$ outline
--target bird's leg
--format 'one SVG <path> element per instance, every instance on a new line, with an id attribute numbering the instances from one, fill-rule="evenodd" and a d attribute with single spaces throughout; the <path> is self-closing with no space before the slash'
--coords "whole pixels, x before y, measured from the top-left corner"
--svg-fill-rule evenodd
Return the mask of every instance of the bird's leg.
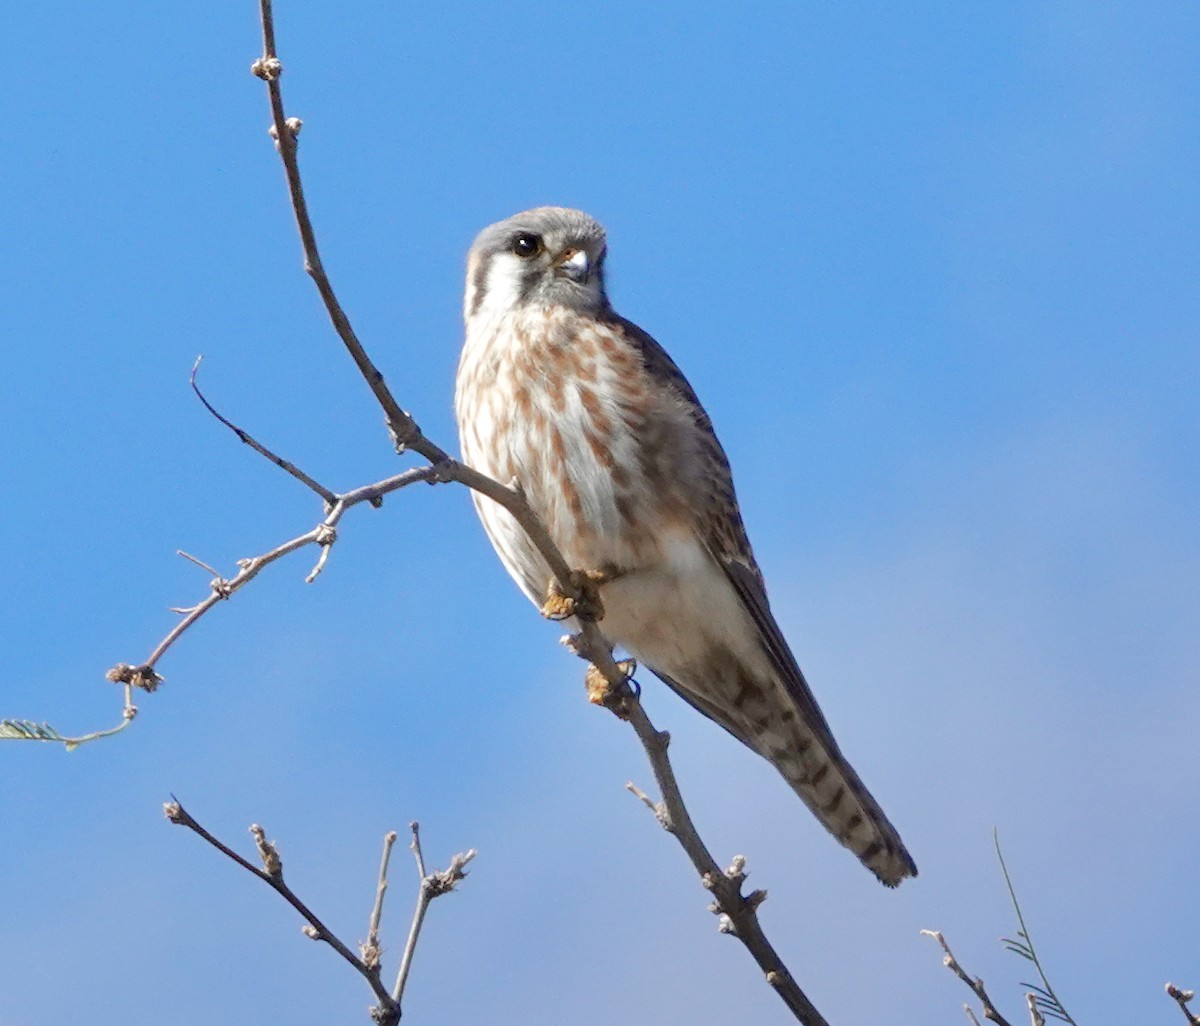
<path id="1" fill-rule="evenodd" d="M 613 579 L 613 575 L 605 570 L 573 570 L 570 575 L 571 584 L 579 597 L 564 594 L 556 577 L 551 579 L 547 587 L 547 597 L 540 610 L 543 616 L 551 620 L 560 621 L 573 617 L 592 622 L 601 620 L 605 613 L 599 590 L 600 586 Z"/>
<path id="2" fill-rule="evenodd" d="M 585 675 L 585 685 L 589 702 L 606 707 L 620 718 L 627 720 L 629 716 L 629 701 L 639 696 L 641 690 L 633 679 L 637 666 L 635 659 L 620 660 L 616 664 L 625 678 L 619 686 L 613 686 L 595 665 L 589 665 Z"/>

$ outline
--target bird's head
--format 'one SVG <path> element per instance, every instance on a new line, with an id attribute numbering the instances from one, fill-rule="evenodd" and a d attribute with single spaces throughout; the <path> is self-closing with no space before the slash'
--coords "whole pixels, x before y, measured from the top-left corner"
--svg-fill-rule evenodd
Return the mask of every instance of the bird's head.
<path id="1" fill-rule="evenodd" d="M 476 238 L 469 252 L 464 310 L 467 321 L 479 313 L 503 314 L 525 305 L 565 306 L 582 311 L 596 311 L 609 306 L 604 286 L 605 231 L 599 223 L 579 210 L 555 207 L 543 207 L 523 212 L 485 228 Z"/>

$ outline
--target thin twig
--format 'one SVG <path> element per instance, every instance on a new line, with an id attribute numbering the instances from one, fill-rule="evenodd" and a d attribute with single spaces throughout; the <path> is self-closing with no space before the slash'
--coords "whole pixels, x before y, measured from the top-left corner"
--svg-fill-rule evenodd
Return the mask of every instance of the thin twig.
<path id="1" fill-rule="evenodd" d="M 1030 992 L 1026 994 L 1027 1008 L 1030 1016 L 1031 1026 L 1045 1026 L 1045 1019 L 1040 1010 L 1037 994 Z"/>
<path id="2" fill-rule="evenodd" d="M 219 572 L 208 564 L 196 557 L 182 550 L 176 550 L 178 555 L 197 566 L 205 570 L 216 578 L 220 577 Z"/>
<path id="3" fill-rule="evenodd" d="M 173 823 L 187 827 L 227 857 L 268 885 L 285 899 L 308 922 L 304 932 L 312 938 L 325 942 L 364 977 L 379 1001 L 379 1010 L 394 1014 L 394 1018 L 386 1019 L 375 1018 L 379 1022 L 395 1023 L 399 1018 L 399 1011 L 380 979 L 379 966 L 371 967 L 356 956 L 299 898 L 283 880 L 282 864 L 275 846 L 266 840 L 264 831 L 256 824 L 251 829 L 264 864 L 263 869 L 255 866 L 215 837 L 195 820 L 175 799 L 163 806 L 168 819 Z"/>
<path id="4" fill-rule="evenodd" d="M 108 671 L 108 679 L 152 690 L 163 680 L 154 668 L 174 643 L 217 604 L 230 598 L 257 576 L 263 569 L 293 552 L 312 544 L 322 545 L 324 557 L 336 537 L 335 527 L 348 510 L 365 502 L 374 504 L 384 496 L 418 482 L 428 482 L 436 479 L 436 471 L 431 467 L 409 469 L 402 473 L 334 497 L 334 501 L 325 518 L 313 529 L 281 544 L 260 556 L 238 560 L 239 572 L 232 577 L 223 578 L 218 574 L 210 584 L 210 594 L 194 606 L 182 608 L 183 618 L 159 643 L 144 662 L 137 666 L 122 663 Z M 322 558 L 307 579 L 311 579 L 325 563 Z"/>
<path id="5" fill-rule="evenodd" d="M 454 889 L 455 885 L 466 877 L 465 867 L 477 854 L 474 848 L 453 856 L 447 870 L 427 873 L 420 841 L 419 824 L 414 820 L 410 825 L 412 840 L 410 846 L 414 854 L 419 876 L 418 898 L 406 943 L 391 996 L 397 1007 L 400 1007 L 421 930 L 429 904 L 435 898 Z"/>
<path id="6" fill-rule="evenodd" d="M 409 846 L 413 854 L 417 867 L 419 879 L 423 881 L 427 875 L 420 838 L 420 829 L 419 822 L 414 820 L 410 824 L 410 828 L 412 839 Z"/>
<path id="7" fill-rule="evenodd" d="M 337 496 L 312 478 L 294 464 L 272 452 L 241 428 L 222 415 L 206 397 L 197 384 L 197 374 L 203 357 L 198 355 L 191 372 L 189 382 L 193 391 L 210 414 L 235 434 L 240 440 L 320 496 L 329 507 L 337 501 Z"/>
<path id="8" fill-rule="evenodd" d="M 385 837 L 378 878 L 375 899 L 370 917 L 367 941 L 359 947 L 363 962 L 369 967 L 376 969 L 380 966 L 381 952 L 378 935 L 384 900 L 388 886 L 387 873 L 391 852 L 398 835 L 395 831 L 390 831 Z"/>
<path id="9" fill-rule="evenodd" d="M 393 831 L 386 835 L 367 941 L 362 947 L 362 958 L 357 957 L 304 903 L 284 881 L 282 861 L 275 844 L 267 840 L 265 830 L 256 823 L 250 827 L 262 864 L 261 868 L 254 865 L 206 830 L 173 798 L 163 809 L 170 822 L 187 827 L 235 863 L 267 884 L 287 901 L 307 921 L 302 931 L 310 938 L 327 943 L 367 981 L 379 1003 L 371 1009 L 372 1020 L 379 1026 L 397 1026 L 401 1016 L 401 999 L 422 923 L 431 901 L 454 888 L 466 875 L 464 868 L 476 855 L 475 849 L 454 856 L 447 870 L 424 873 L 424 864 L 419 852 L 417 824 L 413 823 L 414 846 L 422 872 L 417 906 L 394 993 L 389 993 L 382 983 L 378 935 L 384 896 L 387 889 L 387 870 L 391 852 L 398 835 Z"/>
<path id="10" fill-rule="evenodd" d="M 283 69 L 277 57 L 271 0 L 260 0 L 264 55 L 252 65 L 252 71 L 267 83 L 277 146 L 282 158 L 293 209 L 304 249 L 305 269 L 317 287 L 334 327 L 384 411 L 397 448 L 414 447 L 433 462 L 441 462 L 411 443 L 422 437 L 418 427 L 409 415 L 401 409 L 387 388 L 381 373 L 367 356 L 333 290 L 322 263 L 308 210 L 296 157 L 296 141 L 294 132 L 287 124 L 279 79 Z"/>
<path id="11" fill-rule="evenodd" d="M 943 964 L 949 969 L 972 990 L 981 1003 L 984 1017 L 1000 1026 L 1012 1026 L 995 1007 L 987 993 L 982 979 L 978 977 L 971 977 L 962 967 L 953 954 L 941 932 L 923 929 L 920 934 L 934 938 L 944 950 Z M 974 1016 L 968 1006 L 964 1007 L 973 1020 Z"/>
<path id="12" fill-rule="evenodd" d="M 420 843 L 418 822 L 414 821 L 409 825 L 413 836 L 410 845 L 416 861 L 419 880 L 418 897 L 392 994 L 395 1001 L 400 1002 L 403 996 L 420 932 L 430 899 L 425 888 L 426 875 Z"/>
<path id="13" fill-rule="evenodd" d="M 164 680 L 157 670 L 157 664 L 174 644 L 218 603 L 229 599 L 251 581 L 267 566 L 300 549 L 313 544 L 320 546 L 322 552 L 305 580 L 310 584 L 326 565 L 330 550 L 337 537 L 337 525 L 348 510 L 363 503 L 379 508 L 385 496 L 419 482 L 434 483 L 444 480 L 440 468 L 431 465 L 415 468 L 339 495 L 326 490 L 293 465 L 265 449 L 220 414 L 201 396 L 201 400 L 217 418 L 269 459 L 312 487 L 327 500 L 325 518 L 308 532 L 291 539 L 258 556 L 238 560 L 239 572 L 227 579 L 206 562 L 179 549 L 178 554 L 213 575 L 207 596 L 192 606 L 171 608 L 183 618 L 162 638 L 143 663 L 136 664 L 119 662 L 106 672 L 107 680 L 124 685 L 122 719 L 117 726 L 76 736 L 64 735 L 46 723 L 16 719 L 0 719 L 0 740 L 28 740 L 63 744 L 68 752 L 88 742 L 111 736 L 127 728 L 139 712 L 132 700 L 134 688 L 152 693 Z"/>
<path id="14" fill-rule="evenodd" d="M 1200 1026 L 1200 1018 L 1193 1013 L 1188 1006 L 1195 995 L 1193 990 L 1184 990 L 1171 983 L 1167 983 L 1165 988 L 1168 995 L 1174 999 L 1185 1016 L 1190 1026 Z"/>

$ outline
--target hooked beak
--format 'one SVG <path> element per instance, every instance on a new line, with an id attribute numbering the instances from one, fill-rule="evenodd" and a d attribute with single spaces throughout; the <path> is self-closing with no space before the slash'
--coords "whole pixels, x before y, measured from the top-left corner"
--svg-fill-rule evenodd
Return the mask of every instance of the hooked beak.
<path id="1" fill-rule="evenodd" d="M 555 263 L 556 269 L 565 276 L 578 283 L 582 282 L 587 278 L 590 271 L 590 263 L 587 253 L 581 249 L 569 249 L 561 255 Z"/>

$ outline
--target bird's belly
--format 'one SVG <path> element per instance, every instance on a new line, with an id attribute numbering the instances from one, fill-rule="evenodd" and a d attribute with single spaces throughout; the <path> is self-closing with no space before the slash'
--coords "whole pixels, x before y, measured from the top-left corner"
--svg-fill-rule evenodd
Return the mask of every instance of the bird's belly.
<path id="1" fill-rule="evenodd" d="M 666 533 L 657 564 L 617 578 L 601 590 L 606 614 L 597 626 L 609 641 L 629 652 L 635 659 L 683 683 L 711 677 L 715 662 L 736 664 L 766 678 L 771 671 L 749 614 L 723 571 L 694 536 L 679 530 Z"/>

